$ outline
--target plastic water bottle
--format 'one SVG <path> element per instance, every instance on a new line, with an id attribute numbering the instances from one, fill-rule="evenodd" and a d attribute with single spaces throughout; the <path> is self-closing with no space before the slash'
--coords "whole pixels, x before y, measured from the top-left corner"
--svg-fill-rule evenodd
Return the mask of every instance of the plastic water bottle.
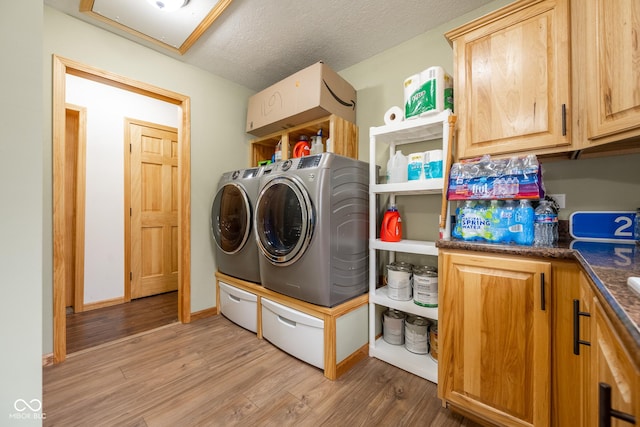
<path id="1" fill-rule="evenodd" d="M 509 228 L 513 236 L 513 240 L 518 244 L 530 246 L 534 243 L 534 210 L 529 201 L 530 200 L 522 199 L 515 211 L 515 217 L 514 224 Z"/>
<path id="2" fill-rule="evenodd" d="M 535 209 L 534 228 L 534 246 L 552 246 L 556 244 L 558 239 L 558 233 L 557 214 L 549 201 L 545 200 L 541 200 L 539 206 Z"/>

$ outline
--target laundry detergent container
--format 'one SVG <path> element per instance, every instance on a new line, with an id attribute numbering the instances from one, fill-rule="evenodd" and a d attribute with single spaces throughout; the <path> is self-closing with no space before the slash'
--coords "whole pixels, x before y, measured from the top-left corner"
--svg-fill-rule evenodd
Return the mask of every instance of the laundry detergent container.
<path id="1" fill-rule="evenodd" d="M 324 370 L 324 321 L 320 319 L 282 305 L 262 297 L 261 301 L 262 309 L 262 336 L 276 346 L 295 357 Z"/>

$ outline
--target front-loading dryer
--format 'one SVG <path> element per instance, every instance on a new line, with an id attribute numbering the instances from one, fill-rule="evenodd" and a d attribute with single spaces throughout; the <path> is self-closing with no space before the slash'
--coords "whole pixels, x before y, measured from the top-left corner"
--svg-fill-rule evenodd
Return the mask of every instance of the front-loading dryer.
<path id="1" fill-rule="evenodd" d="M 211 206 L 210 227 L 215 244 L 215 256 L 218 270 L 222 273 L 244 280 L 260 284 L 260 273 L 258 261 L 258 252 L 253 224 L 253 212 L 258 194 L 260 179 L 264 167 L 259 167 L 241 170 L 237 170 L 224 173 L 219 181 L 216 194 Z"/>
<path id="2" fill-rule="evenodd" d="M 368 230 L 369 226 L 368 195 L 369 178 L 368 163 L 330 153 L 291 159 L 266 166 L 260 182 L 260 190 L 255 210 L 254 223 L 260 256 L 259 260 L 261 280 L 264 287 L 282 294 L 317 305 L 332 307 L 366 292 L 368 288 Z"/>

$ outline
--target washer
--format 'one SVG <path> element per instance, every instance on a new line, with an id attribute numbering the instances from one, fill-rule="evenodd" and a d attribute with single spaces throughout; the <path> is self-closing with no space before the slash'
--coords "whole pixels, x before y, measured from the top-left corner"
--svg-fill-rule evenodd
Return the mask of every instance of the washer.
<path id="1" fill-rule="evenodd" d="M 263 167 L 231 171 L 223 174 L 218 184 L 217 192 L 212 203 L 210 221 L 211 232 L 216 244 L 215 256 L 218 270 L 222 273 L 244 280 L 260 284 L 260 274 L 258 262 L 258 252 L 253 225 L 253 211 L 258 194 L 260 179 L 263 172 Z"/>
<path id="2" fill-rule="evenodd" d="M 368 195 L 369 180 L 367 163 L 331 153 L 291 159 L 266 166 L 260 182 L 260 191 L 255 209 L 254 224 L 260 256 L 259 260 L 261 280 L 264 287 L 285 295 L 321 306 L 332 307 L 366 292 L 368 288 L 368 230 L 369 226 Z"/>

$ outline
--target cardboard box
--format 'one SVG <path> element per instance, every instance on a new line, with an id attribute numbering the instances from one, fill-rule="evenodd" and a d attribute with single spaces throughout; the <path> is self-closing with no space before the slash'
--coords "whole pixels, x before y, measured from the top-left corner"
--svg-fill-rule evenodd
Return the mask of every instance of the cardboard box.
<path id="1" fill-rule="evenodd" d="M 262 136 L 298 125 L 313 120 L 333 114 L 355 123 L 356 103 L 356 92 L 354 88 L 334 71 L 321 61 L 292 75 L 249 98 L 246 125 L 246 132 L 258 136 Z"/>

